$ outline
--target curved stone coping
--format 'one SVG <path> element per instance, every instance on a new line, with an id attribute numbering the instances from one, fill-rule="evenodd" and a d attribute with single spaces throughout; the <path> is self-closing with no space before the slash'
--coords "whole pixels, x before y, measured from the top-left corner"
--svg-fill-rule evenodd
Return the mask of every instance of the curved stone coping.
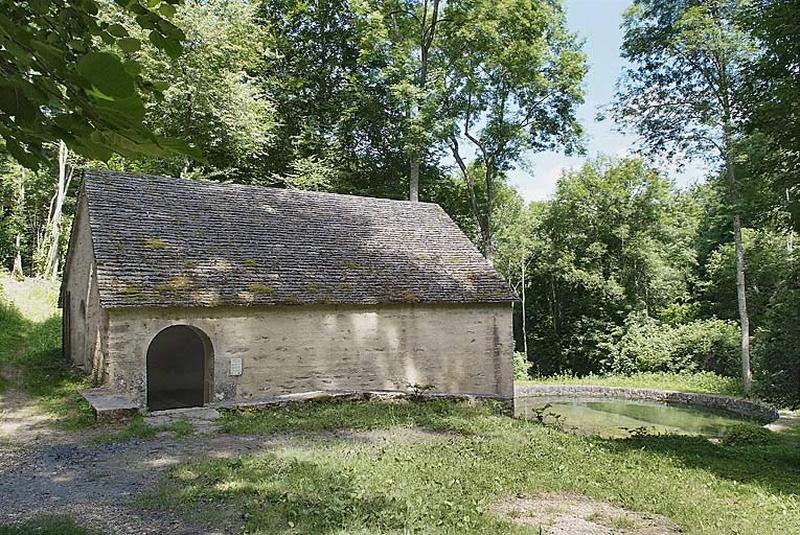
<path id="1" fill-rule="evenodd" d="M 515 387 L 515 399 L 533 397 L 601 397 L 658 401 L 684 404 L 728 411 L 735 414 L 767 423 L 775 421 L 780 417 L 778 411 L 764 403 L 725 396 L 639 388 L 595 386 L 590 385 L 548 384 L 540 385 L 521 385 Z"/>

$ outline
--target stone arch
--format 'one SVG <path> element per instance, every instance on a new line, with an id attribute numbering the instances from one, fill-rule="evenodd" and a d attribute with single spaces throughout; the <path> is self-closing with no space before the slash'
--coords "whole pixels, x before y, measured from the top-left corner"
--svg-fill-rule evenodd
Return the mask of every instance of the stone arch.
<path id="1" fill-rule="evenodd" d="M 209 338 L 202 330 L 190 325 L 172 325 L 162 330 L 153 338 L 148 347 L 146 362 L 147 370 L 147 410 L 160 410 L 199 406 L 203 405 L 211 400 L 213 387 L 213 347 Z"/>

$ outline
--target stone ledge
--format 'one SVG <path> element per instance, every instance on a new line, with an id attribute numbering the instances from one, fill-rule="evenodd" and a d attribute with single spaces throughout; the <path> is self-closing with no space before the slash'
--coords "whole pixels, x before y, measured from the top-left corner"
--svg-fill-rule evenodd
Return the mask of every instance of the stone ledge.
<path id="1" fill-rule="evenodd" d="M 102 423 L 111 423 L 124 422 L 131 419 L 140 412 L 138 404 L 128 397 L 104 388 L 93 388 L 79 391 L 80 395 L 88 401 L 94 413 L 97 422 Z"/>
<path id="2" fill-rule="evenodd" d="M 222 409 L 277 406 L 334 400 L 366 401 L 372 399 L 411 399 L 422 400 L 443 399 L 457 401 L 495 400 L 505 404 L 510 412 L 513 402 L 512 398 L 493 395 L 466 393 L 449 393 L 431 392 L 415 395 L 406 391 L 396 390 L 320 390 L 243 400 L 232 400 L 209 403 L 205 406 Z"/>
<path id="3" fill-rule="evenodd" d="M 525 385 L 515 386 L 515 399 L 527 397 L 603 397 L 623 399 L 636 399 L 669 402 L 722 410 L 766 423 L 773 422 L 779 418 L 779 412 L 769 405 L 755 401 L 725 396 L 640 388 L 612 387 L 589 385 L 544 384 L 540 385 Z"/>
<path id="4" fill-rule="evenodd" d="M 281 406 L 337 400 L 364 401 L 372 399 L 409 399 L 422 400 L 443 399 L 457 401 L 495 400 L 504 404 L 506 410 L 510 415 L 513 411 L 513 398 L 482 394 L 460 393 L 456 394 L 433 392 L 424 393 L 417 395 L 404 391 L 396 390 L 319 390 L 258 398 L 210 402 L 202 406 L 149 412 L 142 408 L 128 396 L 103 388 L 81 390 L 80 393 L 90 404 L 98 422 L 103 423 L 126 422 L 139 413 L 154 417 L 190 415 L 195 411 L 213 411 L 217 409 L 228 410 L 240 408 L 252 408 Z"/>

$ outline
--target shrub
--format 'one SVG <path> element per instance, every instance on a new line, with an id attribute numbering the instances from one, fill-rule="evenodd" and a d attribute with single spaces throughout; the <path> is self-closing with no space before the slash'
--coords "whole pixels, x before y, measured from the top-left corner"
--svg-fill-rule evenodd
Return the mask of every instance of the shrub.
<path id="1" fill-rule="evenodd" d="M 768 444 L 772 437 L 772 432 L 765 428 L 756 424 L 743 423 L 735 426 L 726 432 L 720 442 L 727 446 L 747 446 Z"/>
<path id="2" fill-rule="evenodd" d="M 725 375 L 736 375 L 739 364 L 739 329 L 734 322 L 715 319 L 697 320 L 687 323 L 674 325 L 662 323 L 649 319 L 634 318 L 628 321 L 624 334 L 615 348 L 612 367 L 614 371 L 628 374 L 639 372 L 657 372 L 710 371 Z"/>
<path id="3" fill-rule="evenodd" d="M 793 272 L 771 299 L 765 317 L 764 326 L 757 335 L 754 350 L 754 364 L 755 386 L 760 397 L 781 405 L 796 407 L 800 406 L 800 345 L 797 334 L 800 323 L 800 263 L 798 263 Z"/>
<path id="4" fill-rule="evenodd" d="M 526 380 L 530 379 L 529 370 L 530 372 L 531 365 L 526 356 L 524 352 L 515 352 L 513 361 L 514 373 L 514 378 L 517 380 Z"/>

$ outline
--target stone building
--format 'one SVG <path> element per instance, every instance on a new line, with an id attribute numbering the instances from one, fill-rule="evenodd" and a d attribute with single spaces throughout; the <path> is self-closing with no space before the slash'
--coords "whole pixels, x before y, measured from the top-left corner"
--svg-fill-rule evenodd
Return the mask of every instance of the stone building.
<path id="1" fill-rule="evenodd" d="M 326 390 L 406 390 L 412 385 L 430 385 L 444 393 L 512 398 L 512 296 L 503 280 L 439 206 L 432 204 L 118 173 L 85 171 L 70 241 L 62 288 L 65 354 L 108 390 L 131 400 L 135 406 L 152 410 L 257 399 L 284 394 Z"/>

